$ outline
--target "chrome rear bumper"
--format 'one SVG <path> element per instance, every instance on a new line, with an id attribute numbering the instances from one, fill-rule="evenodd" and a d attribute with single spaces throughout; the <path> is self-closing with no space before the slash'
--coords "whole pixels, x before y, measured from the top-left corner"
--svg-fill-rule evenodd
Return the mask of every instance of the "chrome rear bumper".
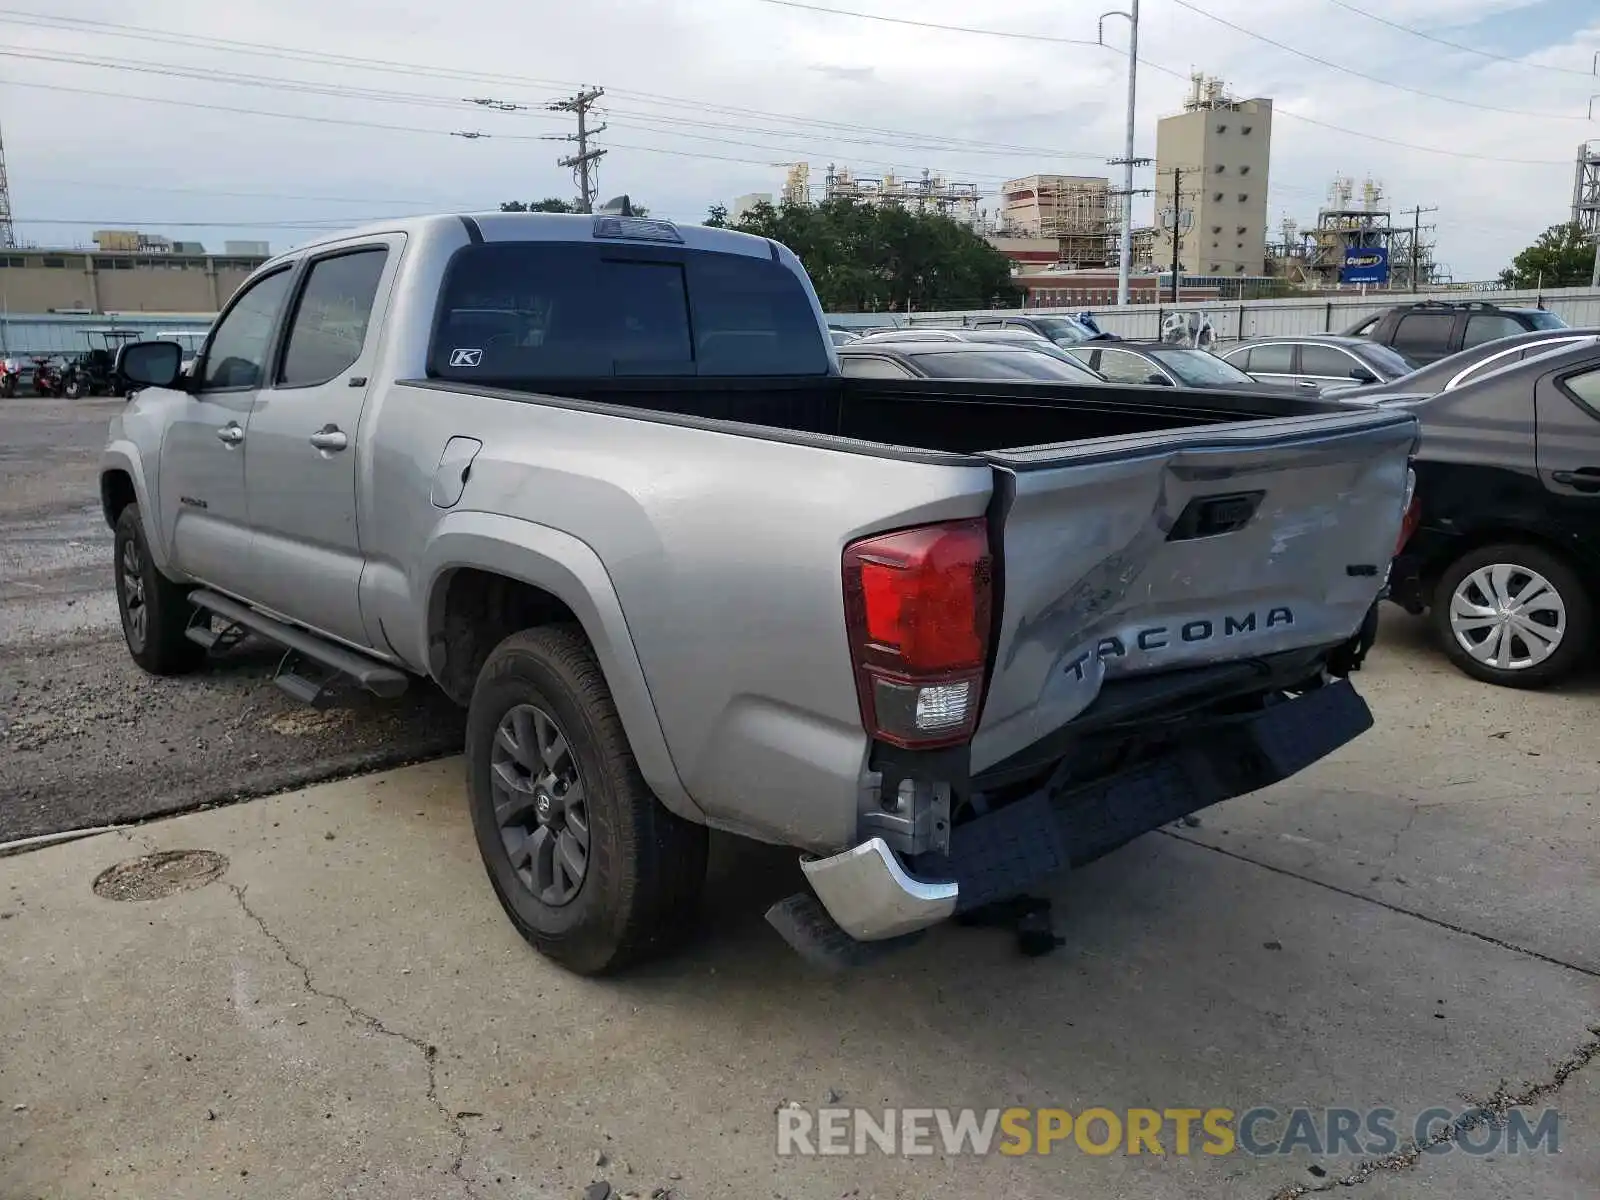
<path id="1" fill-rule="evenodd" d="M 910 876 L 883 839 L 875 837 L 842 853 L 824 858 L 802 860 L 801 866 L 819 900 L 840 928 L 859 941 L 878 941 L 914 932 L 945 920 L 955 913 L 960 888 L 954 881 L 926 881 Z"/>

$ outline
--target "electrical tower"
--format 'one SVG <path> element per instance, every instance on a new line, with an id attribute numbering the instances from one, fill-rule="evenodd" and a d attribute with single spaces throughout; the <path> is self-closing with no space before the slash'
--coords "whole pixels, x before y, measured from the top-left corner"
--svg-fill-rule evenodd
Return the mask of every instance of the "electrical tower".
<path id="1" fill-rule="evenodd" d="M 0 136 L 0 248 L 13 250 L 17 246 L 14 229 L 8 177 L 5 162 L 3 136 Z"/>
<path id="2" fill-rule="evenodd" d="M 591 214 L 598 189 L 598 162 L 607 152 L 602 149 L 591 149 L 588 140 L 608 128 L 604 123 L 591 129 L 588 125 L 588 116 L 592 107 L 604 94 L 603 87 L 579 91 L 575 96 L 548 104 L 549 111 L 572 112 L 577 118 L 577 134 L 554 139 L 577 143 L 577 153 L 558 160 L 558 165 L 572 169 L 580 194 L 580 211 Z"/>
<path id="3" fill-rule="evenodd" d="M 1600 140 L 1579 145 L 1576 165 L 1573 198 L 1572 221 L 1584 236 L 1595 243 L 1591 286 L 1600 287 Z"/>
<path id="4" fill-rule="evenodd" d="M 1579 145 L 1576 164 L 1571 221 L 1589 238 L 1600 236 L 1600 140 Z"/>

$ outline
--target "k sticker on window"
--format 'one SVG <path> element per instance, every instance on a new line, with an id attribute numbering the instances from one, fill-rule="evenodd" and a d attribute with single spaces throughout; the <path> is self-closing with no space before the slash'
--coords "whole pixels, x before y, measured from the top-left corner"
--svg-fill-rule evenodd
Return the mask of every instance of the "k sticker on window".
<path id="1" fill-rule="evenodd" d="M 472 368 L 480 365 L 483 352 L 482 349 L 470 348 L 457 348 L 450 351 L 449 366 L 453 368 Z"/>

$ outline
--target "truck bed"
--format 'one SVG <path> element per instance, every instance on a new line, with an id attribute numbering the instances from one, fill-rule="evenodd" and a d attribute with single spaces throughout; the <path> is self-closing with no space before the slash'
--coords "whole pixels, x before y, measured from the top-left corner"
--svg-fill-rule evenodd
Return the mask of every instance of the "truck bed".
<path id="1" fill-rule="evenodd" d="M 509 399 L 525 393 L 530 400 L 601 404 L 705 421 L 727 421 L 796 433 L 836 437 L 920 450 L 970 454 L 1213 425 L 1350 411 L 1346 406 L 1295 397 L 1211 391 L 1017 381 L 872 380 L 836 377 L 828 379 L 638 379 L 547 381 L 537 394 L 520 388 L 500 390 Z M 451 382 L 450 389 L 480 390 Z"/>

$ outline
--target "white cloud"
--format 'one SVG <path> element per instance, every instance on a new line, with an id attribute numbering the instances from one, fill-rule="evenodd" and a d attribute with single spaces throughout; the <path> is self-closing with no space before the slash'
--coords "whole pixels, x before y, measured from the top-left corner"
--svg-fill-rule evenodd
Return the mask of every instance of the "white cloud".
<path id="1" fill-rule="evenodd" d="M 505 78 L 481 81 L 385 72 L 114 36 L 110 30 L 43 28 L 0 12 L 0 44 L 7 54 L 0 100 L 15 211 L 27 237 L 54 241 L 87 239 L 88 226 L 29 225 L 28 220 L 219 223 L 164 231 L 217 244 L 226 236 L 267 237 L 280 246 L 306 236 L 281 224 L 443 207 L 492 207 L 502 199 L 572 194 L 571 180 L 553 161 L 566 147 L 537 137 L 569 133 L 572 122 L 542 111 L 490 114 L 459 102 L 481 94 L 537 106 L 579 82 L 608 88 L 602 194 L 627 191 L 663 213 L 696 220 L 711 202 L 782 186 L 781 162 L 809 159 L 816 179 L 830 160 L 864 173 L 936 171 L 986 187 L 1031 171 L 1110 172 L 1101 162 L 1123 144 L 1124 58 L 1096 47 L 973 36 L 811 13 L 750 0 L 640 1 L 466 0 L 446 6 L 359 0 L 237 0 L 233 5 L 157 0 L 134 9 L 104 0 L 33 0 L 40 14 Z M 1410 36 L 1323 0 L 1193 0 L 1219 17 L 1365 74 L 1489 106 L 1551 115 L 1527 118 L 1431 100 L 1325 68 L 1225 28 L 1169 0 L 1144 0 L 1140 57 L 1185 75 L 1193 67 L 1224 78 L 1236 93 L 1275 99 L 1271 216 L 1310 221 L 1334 173 L 1381 179 L 1395 209 L 1437 204 L 1439 254 L 1460 279 L 1489 277 L 1545 226 L 1567 218 L 1575 147 L 1600 129 L 1582 118 L 1600 80 L 1584 75 L 1600 42 L 1600 18 L 1574 33 L 1574 5 L 1537 0 L 1351 0 L 1384 17 L 1570 73 L 1494 61 Z M 817 0 L 818 4 L 920 20 L 1093 40 L 1106 0 L 1016 0 L 1001 11 L 948 0 Z M 1138 151 L 1153 153 L 1155 118 L 1179 108 L 1186 82 L 1148 67 L 1141 71 Z M 407 104 L 161 75 L 166 66 L 412 96 Z M 125 99 L 133 95 L 323 119 L 288 120 Z M 156 69 L 156 74 L 28 59 L 39 54 L 84 56 Z M 1484 157 L 1451 157 L 1383 144 L 1376 137 Z M 1126 23 L 1110 21 L 1106 40 L 1122 47 Z M 1357 132 L 1341 134 L 1293 119 L 1291 113 Z M 446 134 L 479 129 L 493 136 L 472 142 Z M 21 84 L 114 93 L 93 97 Z M 1532 159 L 1548 165 L 1513 166 L 1492 159 Z"/>

